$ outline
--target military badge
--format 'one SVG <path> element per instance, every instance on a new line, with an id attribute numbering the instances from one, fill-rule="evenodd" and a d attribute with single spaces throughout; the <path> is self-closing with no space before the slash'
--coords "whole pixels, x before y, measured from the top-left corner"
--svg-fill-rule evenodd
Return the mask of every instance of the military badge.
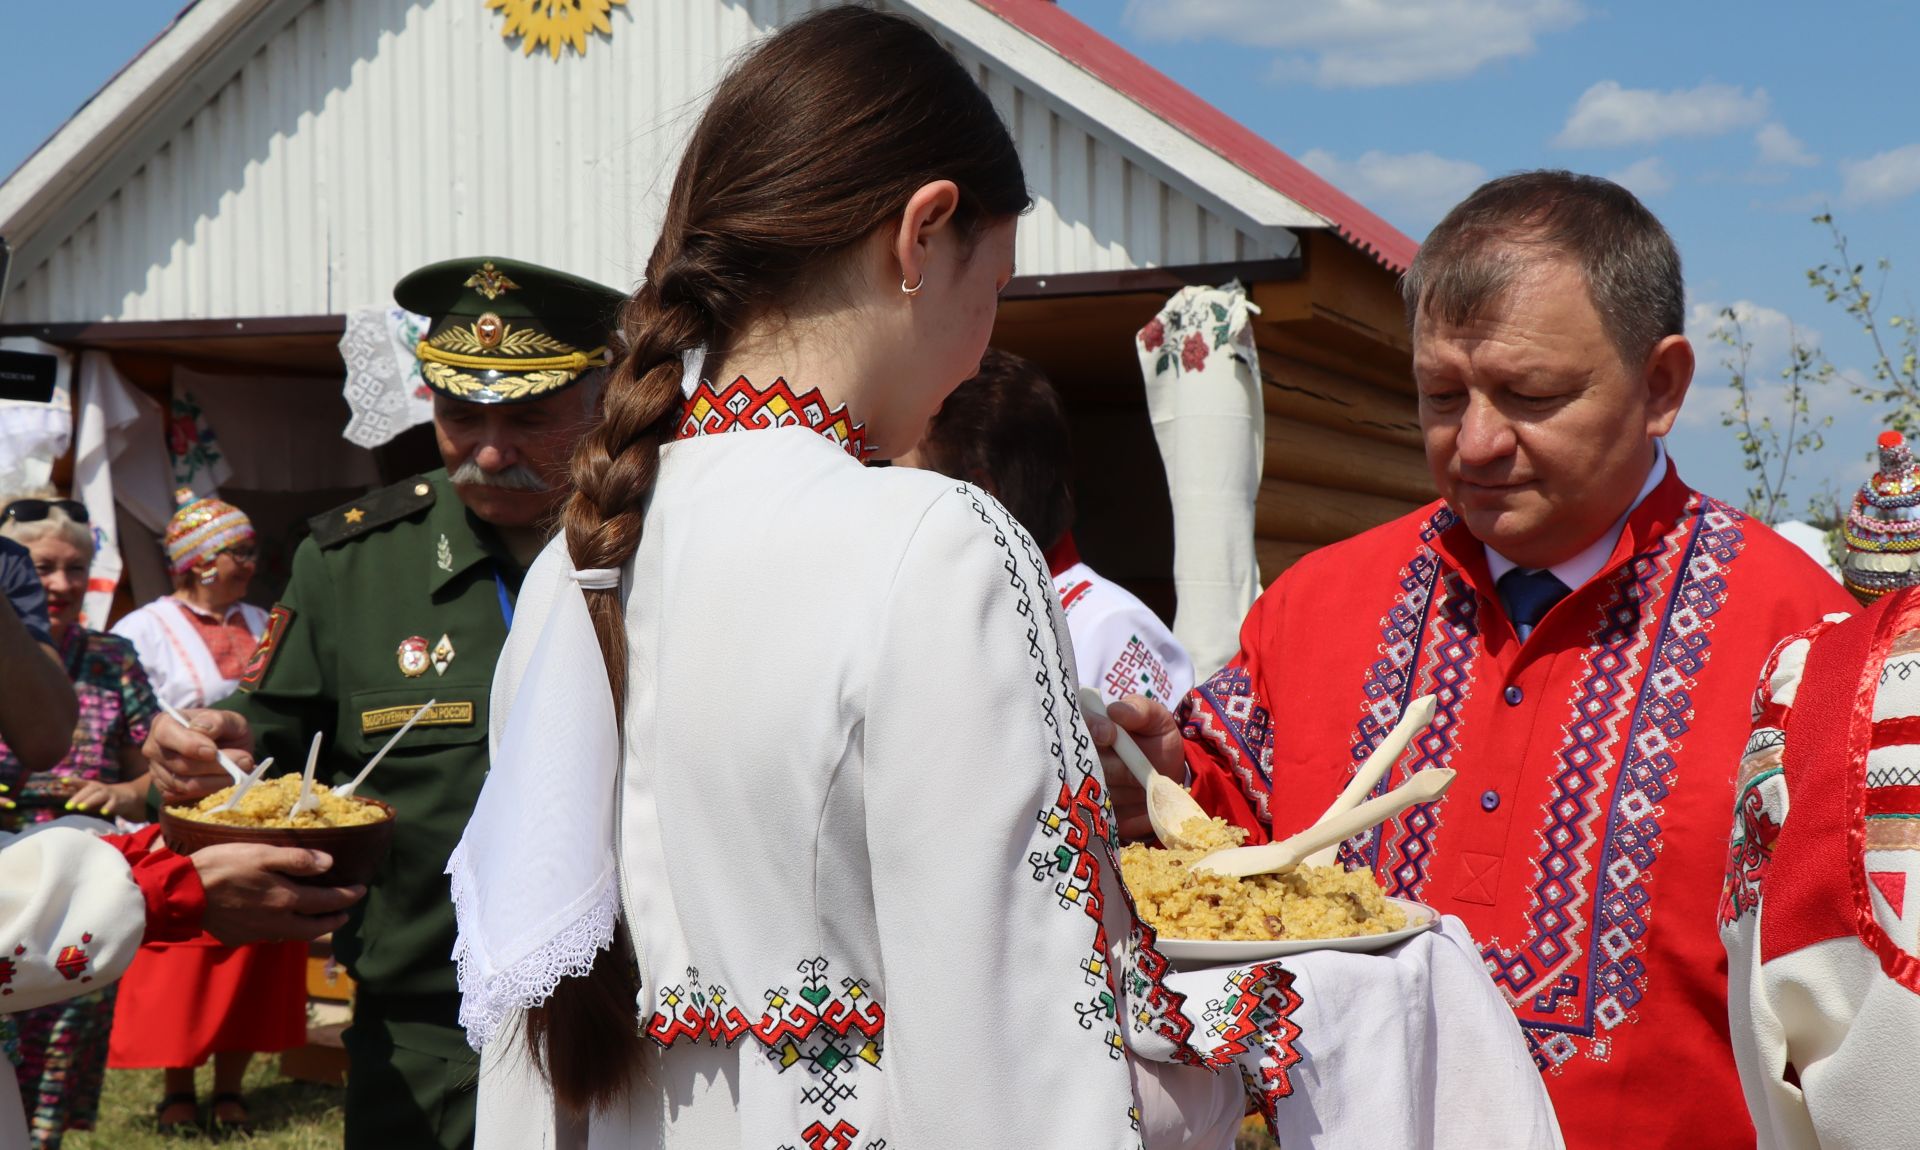
<path id="1" fill-rule="evenodd" d="M 443 634 L 433 648 L 432 653 L 432 664 L 437 674 L 444 675 L 455 655 L 455 650 L 448 634 Z"/>
<path id="2" fill-rule="evenodd" d="M 398 665 L 402 674 L 410 678 L 418 677 L 424 674 L 430 664 L 429 648 L 425 638 L 417 635 L 404 639 L 398 647 L 397 656 Z"/>

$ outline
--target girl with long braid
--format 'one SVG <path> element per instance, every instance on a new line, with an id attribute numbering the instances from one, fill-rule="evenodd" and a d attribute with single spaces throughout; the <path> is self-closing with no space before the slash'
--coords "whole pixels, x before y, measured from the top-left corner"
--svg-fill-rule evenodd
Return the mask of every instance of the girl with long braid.
<path id="1" fill-rule="evenodd" d="M 956 59 L 909 19 L 841 7 L 787 26 L 740 61 L 715 91 L 679 166 L 598 426 L 577 452 L 563 531 L 528 573 L 493 688 L 493 769 L 449 872 L 459 913 L 462 1021 L 482 1058 L 478 1147 L 499 1147 L 1138 1147 L 1145 1124 L 1194 1130 L 1158 1145 L 1228 1145 L 1242 1105 L 1235 1076 L 1185 1068 L 1137 1069 L 1128 1053 L 1177 1058 L 1184 1026 L 1118 881 L 1103 776 L 1078 706 L 1066 631 L 1040 551 L 1007 512 L 975 487 L 927 472 L 861 466 L 911 449 L 947 394 L 977 371 L 1013 261 L 1016 218 L 1030 203 L 1015 146 L 987 97 Z"/>

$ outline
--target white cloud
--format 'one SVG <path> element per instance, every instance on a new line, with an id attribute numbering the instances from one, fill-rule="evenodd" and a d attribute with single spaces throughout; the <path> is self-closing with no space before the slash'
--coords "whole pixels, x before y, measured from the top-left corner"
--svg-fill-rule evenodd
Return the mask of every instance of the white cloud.
<path id="1" fill-rule="evenodd" d="M 1755 139 L 1761 165 L 1773 167 L 1809 167 L 1819 164 L 1819 158 L 1808 152 L 1804 144 L 1779 122 L 1771 122 L 1764 125 L 1756 132 Z"/>
<path id="2" fill-rule="evenodd" d="M 1353 160 L 1345 160 L 1323 149 L 1313 149 L 1299 156 L 1302 163 L 1351 196 L 1389 218 L 1414 224 L 1422 232 L 1487 178 L 1485 170 L 1472 162 L 1446 158 L 1427 151 L 1402 155 L 1369 150 Z"/>
<path id="3" fill-rule="evenodd" d="M 1282 51 L 1272 71 L 1277 79 L 1307 79 L 1323 87 L 1376 87 L 1464 77 L 1495 61 L 1529 55 L 1535 50 L 1537 35 L 1569 28 L 1585 16 L 1577 0 L 1129 0 L 1123 18 L 1130 31 L 1141 38 L 1180 41 L 1218 40 Z"/>
<path id="4" fill-rule="evenodd" d="M 1909 145 L 1883 152 L 1861 161 L 1844 161 L 1841 166 L 1844 183 L 1843 197 L 1850 203 L 1882 203 L 1903 199 L 1920 190 L 1920 144 Z"/>
<path id="5" fill-rule="evenodd" d="M 1763 120 L 1769 105 L 1764 89 L 1752 90 L 1708 82 L 1695 88 L 1666 91 L 1623 88 L 1617 81 L 1607 80 L 1593 85 L 1581 95 L 1554 143 L 1564 147 L 1614 147 L 1650 144 L 1667 138 L 1715 136 Z"/>
<path id="6" fill-rule="evenodd" d="M 1659 156 L 1642 158 L 1624 169 L 1606 174 L 1607 178 L 1625 187 L 1643 199 L 1664 194 L 1674 187 L 1673 175 Z"/>

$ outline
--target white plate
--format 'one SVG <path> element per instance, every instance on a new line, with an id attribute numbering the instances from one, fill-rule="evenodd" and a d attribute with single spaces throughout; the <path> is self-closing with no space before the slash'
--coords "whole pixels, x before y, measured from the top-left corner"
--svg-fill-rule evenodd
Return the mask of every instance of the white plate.
<path id="1" fill-rule="evenodd" d="M 1417 902 L 1388 896 L 1387 901 L 1398 906 L 1406 913 L 1408 925 L 1400 930 L 1385 933 L 1339 938 L 1288 940 L 1186 940 L 1160 936 L 1155 948 L 1170 960 L 1183 965 L 1196 966 L 1234 965 L 1289 956 L 1315 950 L 1336 950 L 1354 952 L 1374 952 L 1389 948 L 1433 927 L 1439 916 L 1432 908 Z"/>

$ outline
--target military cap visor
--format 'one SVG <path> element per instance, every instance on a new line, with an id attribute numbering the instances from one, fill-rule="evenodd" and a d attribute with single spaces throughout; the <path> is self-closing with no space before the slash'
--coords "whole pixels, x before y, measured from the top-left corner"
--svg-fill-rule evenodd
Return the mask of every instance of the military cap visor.
<path id="1" fill-rule="evenodd" d="M 521 261 L 494 257 L 475 257 L 434 263 L 406 275 L 393 289 L 397 305 L 429 319 L 427 334 L 416 347 L 424 381 L 435 391 L 466 403 L 493 404 L 525 403 L 569 387 L 585 373 L 610 363 L 609 346 L 626 294 L 582 278 Z"/>

